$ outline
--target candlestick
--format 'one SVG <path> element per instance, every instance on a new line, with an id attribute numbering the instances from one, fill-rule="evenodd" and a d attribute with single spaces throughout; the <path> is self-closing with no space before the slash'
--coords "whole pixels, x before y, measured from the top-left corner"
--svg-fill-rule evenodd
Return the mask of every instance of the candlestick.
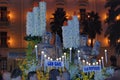
<path id="1" fill-rule="evenodd" d="M 107 50 L 105 49 L 104 53 L 105 51 L 105 59 L 107 65 L 108 59 L 107 54 Z"/>
<path id="2" fill-rule="evenodd" d="M 102 63 L 102 68 L 104 68 L 104 61 L 103 57 L 101 57 Z"/>
<path id="3" fill-rule="evenodd" d="M 38 61 L 38 54 L 37 45 L 35 45 L 36 57 L 36 61 Z"/>
<path id="4" fill-rule="evenodd" d="M 72 48 L 68 48 L 70 49 L 70 62 L 71 64 L 71 59 L 72 55 L 71 57 L 72 53 Z"/>

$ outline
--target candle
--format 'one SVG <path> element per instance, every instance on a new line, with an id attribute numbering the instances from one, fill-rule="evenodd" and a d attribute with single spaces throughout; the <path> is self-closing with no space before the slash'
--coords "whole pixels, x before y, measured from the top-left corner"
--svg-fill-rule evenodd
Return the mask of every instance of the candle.
<path id="1" fill-rule="evenodd" d="M 99 64 L 101 67 L 101 60 L 99 60 Z"/>
<path id="2" fill-rule="evenodd" d="M 53 66 L 51 66 L 50 68 L 52 71 Z M 50 57 L 50 61 L 53 61 L 52 57 L 51 59 Z"/>
<path id="3" fill-rule="evenodd" d="M 62 61 L 64 64 L 64 56 L 62 56 Z"/>
<path id="4" fill-rule="evenodd" d="M 107 50 L 105 49 L 104 53 L 105 51 L 105 57 L 106 65 L 108 61 L 107 57 L 108 59 L 107 54 Z"/>
<path id="5" fill-rule="evenodd" d="M 101 57 L 102 63 L 102 68 L 104 68 L 104 61 L 103 57 Z"/>
<path id="6" fill-rule="evenodd" d="M 98 65 L 98 62 L 96 62 L 96 65 Z"/>
<path id="7" fill-rule="evenodd" d="M 87 64 L 90 66 L 91 64 L 92 63 Z"/>
<path id="8" fill-rule="evenodd" d="M 46 59 L 47 55 L 44 55 L 44 72 L 46 72 Z"/>
<path id="9" fill-rule="evenodd" d="M 64 72 L 64 67 L 65 63 L 64 60 L 64 56 L 62 56 L 62 65 L 63 65 L 62 69 Z"/>
<path id="10" fill-rule="evenodd" d="M 47 55 L 44 55 L 44 59 L 46 60 Z"/>
<path id="11" fill-rule="evenodd" d="M 89 65 L 89 62 L 86 62 L 86 65 Z"/>
<path id="12" fill-rule="evenodd" d="M 70 49 L 70 64 L 71 62 L 72 52 L 72 48 L 68 48 Z"/>
<path id="13" fill-rule="evenodd" d="M 85 66 L 85 60 L 82 60 L 83 66 Z"/>
<path id="14" fill-rule="evenodd" d="M 79 60 L 80 50 L 78 50 L 78 62 Z"/>
<path id="15" fill-rule="evenodd" d="M 56 61 L 58 61 L 58 58 L 56 58 Z"/>
<path id="16" fill-rule="evenodd" d="M 95 66 L 95 63 L 93 63 L 93 66 Z"/>
<path id="17" fill-rule="evenodd" d="M 59 61 L 61 61 L 61 58 L 59 58 Z"/>
<path id="18" fill-rule="evenodd" d="M 44 51 L 42 51 L 41 54 L 41 68 L 42 66 L 43 62 L 44 58 L 43 60 Z"/>
<path id="19" fill-rule="evenodd" d="M 56 58 L 56 62 L 57 61 L 60 59 Z M 59 67 L 56 67 L 57 70 Z"/>
<path id="20" fill-rule="evenodd" d="M 48 65 L 48 73 L 50 71 L 50 67 Z M 50 59 L 50 57 L 48 57 L 48 62 Z"/>
<path id="21" fill-rule="evenodd" d="M 78 64 L 80 64 L 80 62 L 81 58 L 79 56 L 78 60 Z"/>
<path id="22" fill-rule="evenodd" d="M 64 55 L 65 61 L 64 59 L 65 62 L 65 66 L 66 64 L 66 53 L 64 53 Z"/>
<path id="23" fill-rule="evenodd" d="M 48 60 L 50 60 L 50 57 L 48 57 Z"/>
<path id="24" fill-rule="evenodd" d="M 38 61 L 38 54 L 37 45 L 35 45 L 36 57 L 36 61 Z"/>
<path id="25" fill-rule="evenodd" d="M 53 61 L 52 57 L 50 60 Z"/>

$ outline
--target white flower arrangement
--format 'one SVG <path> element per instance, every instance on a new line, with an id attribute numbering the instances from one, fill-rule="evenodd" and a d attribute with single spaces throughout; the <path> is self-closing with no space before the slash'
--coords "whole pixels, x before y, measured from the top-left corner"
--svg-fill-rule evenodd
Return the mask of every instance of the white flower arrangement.
<path id="1" fill-rule="evenodd" d="M 68 25 L 67 26 L 63 26 L 62 29 L 63 33 L 62 31 L 63 37 L 63 44 L 64 48 L 71 48 L 69 47 L 73 48 L 71 47 L 76 48 L 78 48 L 80 44 L 80 39 L 79 26 L 79 22 L 77 16 L 73 16 L 73 19 L 72 20 L 68 20 Z"/>
<path id="2" fill-rule="evenodd" d="M 71 79 L 77 74 L 79 73 L 78 66 L 73 64 L 73 66 L 71 63 L 70 68 L 69 70 Z"/>
<path id="3" fill-rule="evenodd" d="M 27 36 L 31 35 L 32 36 L 43 36 L 43 35 L 46 31 L 46 3 L 44 1 L 40 1 L 42 2 L 39 2 L 39 6 L 38 7 L 34 6 L 33 8 L 33 12 L 28 12 L 27 15 L 26 28 L 26 32 Z"/>
<path id="4" fill-rule="evenodd" d="M 42 1 L 40 2 L 39 3 L 40 12 L 39 10 L 40 18 L 40 29 L 41 27 L 40 32 L 41 32 L 40 36 L 42 36 L 46 31 L 46 2 Z"/>
<path id="5" fill-rule="evenodd" d="M 26 21 L 26 32 L 27 36 L 32 35 L 34 27 L 33 26 L 33 12 L 29 12 L 31 11 L 27 12 Z"/>
<path id="6" fill-rule="evenodd" d="M 33 31 L 34 35 L 35 36 L 39 36 L 40 35 L 40 31 L 37 30 L 40 30 L 40 26 L 38 25 L 40 25 L 39 20 L 39 7 L 33 7 L 34 20 L 34 25 L 33 23 L 34 27 L 34 31 L 33 29 L 34 33 Z"/>
<path id="7" fill-rule="evenodd" d="M 94 76 L 94 80 L 104 80 L 105 79 L 101 71 L 97 72 L 99 71 L 95 72 Z"/>
<path id="8" fill-rule="evenodd" d="M 114 71 L 114 69 L 110 67 L 108 67 L 103 69 L 99 72 L 95 72 L 94 79 L 97 80 L 103 80 L 113 75 Z"/>

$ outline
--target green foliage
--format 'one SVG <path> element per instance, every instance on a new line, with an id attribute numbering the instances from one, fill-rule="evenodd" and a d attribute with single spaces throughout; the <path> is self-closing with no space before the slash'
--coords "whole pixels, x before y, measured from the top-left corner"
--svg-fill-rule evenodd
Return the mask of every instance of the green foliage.
<path id="1" fill-rule="evenodd" d="M 31 41 L 36 43 L 36 44 L 41 42 L 42 41 L 42 37 L 40 36 L 32 36 L 30 35 L 23 38 L 27 41 Z"/>
<path id="2" fill-rule="evenodd" d="M 107 0 L 106 5 L 105 3 L 105 8 L 109 8 L 108 11 L 107 19 L 106 20 L 107 25 L 108 23 L 107 28 L 105 32 L 105 37 L 107 37 L 110 41 L 110 47 L 115 48 L 115 53 L 119 55 L 120 53 L 119 48 L 120 50 L 119 46 L 120 42 L 117 41 L 120 39 L 120 19 L 118 20 L 115 18 L 120 15 L 120 6 L 119 8 L 120 4 L 120 0 Z"/>
<path id="3" fill-rule="evenodd" d="M 39 43 L 39 41 L 36 37 L 36 39 L 30 39 L 30 37 L 27 38 L 28 42 L 26 53 L 26 56 L 24 60 L 23 58 L 23 60 L 18 63 L 20 64 L 18 64 L 23 73 L 23 80 L 26 80 L 28 71 L 30 70 L 33 65 L 35 65 L 36 66 L 38 62 L 36 60 L 36 56 L 34 51 L 33 53 L 35 45 Z M 38 40 L 38 41 L 37 42 L 37 40 Z"/>
<path id="4" fill-rule="evenodd" d="M 70 49 L 68 48 L 64 48 L 63 51 L 63 53 L 66 53 L 67 59 L 70 60 L 69 58 L 70 54 Z M 72 60 L 72 63 L 69 64 L 73 64 L 75 54 L 76 50 L 77 49 L 72 48 L 72 58 L 71 56 Z"/>
<path id="5" fill-rule="evenodd" d="M 93 45 L 93 40 L 96 36 L 96 34 L 99 34 L 100 35 L 102 31 L 102 27 L 100 19 L 99 14 L 92 11 L 91 12 L 87 14 L 86 19 L 82 22 L 83 28 L 83 32 L 81 33 L 87 34 L 85 35 L 89 35 L 88 36 L 91 40 L 91 48 Z"/>
<path id="6" fill-rule="evenodd" d="M 53 17 L 51 22 L 50 22 L 52 33 L 55 34 L 57 33 L 60 37 L 60 38 L 62 42 L 62 28 L 64 21 L 68 20 L 66 18 L 66 13 L 63 8 L 56 8 L 58 9 L 54 12 L 56 13 L 53 13 L 54 19 Z"/>

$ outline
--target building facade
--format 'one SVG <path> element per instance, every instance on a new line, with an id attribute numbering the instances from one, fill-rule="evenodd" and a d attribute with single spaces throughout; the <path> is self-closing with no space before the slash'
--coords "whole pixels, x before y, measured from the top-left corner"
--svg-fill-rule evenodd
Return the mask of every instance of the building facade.
<path id="1" fill-rule="evenodd" d="M 24 38 L 26 35 L 26 14 L 29 10 L 29 9 L 33 7 L 33 2 L 36 1 L 36 2 L 41 0 L 0 0 L 0 56 L 2 61 L 2 59 L 3 58 L 7 58 L 5 59 L 4 59 L 3 63 L 0 61 L 2 64 L 0 65 L 4 64 L 4 62 L 8 60 L 8 54 L 11 52 L 25 52 L 26 46 L 27 46 L 27 42 L 24 39 Z M 70 16 L 73 15 L 74 12 L 76 12 L 78 13 L 78 17 L 80 17 L 80 9 L 85 9 L 86 11 L 87 12 L 94 11 L 99 13 L 102 23 L 103 31 L 102 35 L 97 35 L 96 40 L 100 41 L 101 43 L 101 47 L 108 47 L 108 42 L 107 38 L 104 38 L 104 32 L 106 28 L 105 29 L 105 25 L 104 21 L 106 18 L 106 14 L 107 12 L 105 8 L 104 9 L 105 1 L 107 0 L 44 0 L 47 4 L 47 11 L 46 15 L 47 25 L 46 27 L 47 31 L 50 31 L 50 25 L 51 18 L 53 18 L 52 14 L 54 13 L 57 8 L 62 7 L 66 12 L 66 16 Z M 6 64 L 9 65 L 11 65 L 11 67 L 16 67 L 14 66 L 15 62 L 14 62 L 10 64 L 5 63 Z M 10 70 L 10 66 L 9 69 Z"/>

